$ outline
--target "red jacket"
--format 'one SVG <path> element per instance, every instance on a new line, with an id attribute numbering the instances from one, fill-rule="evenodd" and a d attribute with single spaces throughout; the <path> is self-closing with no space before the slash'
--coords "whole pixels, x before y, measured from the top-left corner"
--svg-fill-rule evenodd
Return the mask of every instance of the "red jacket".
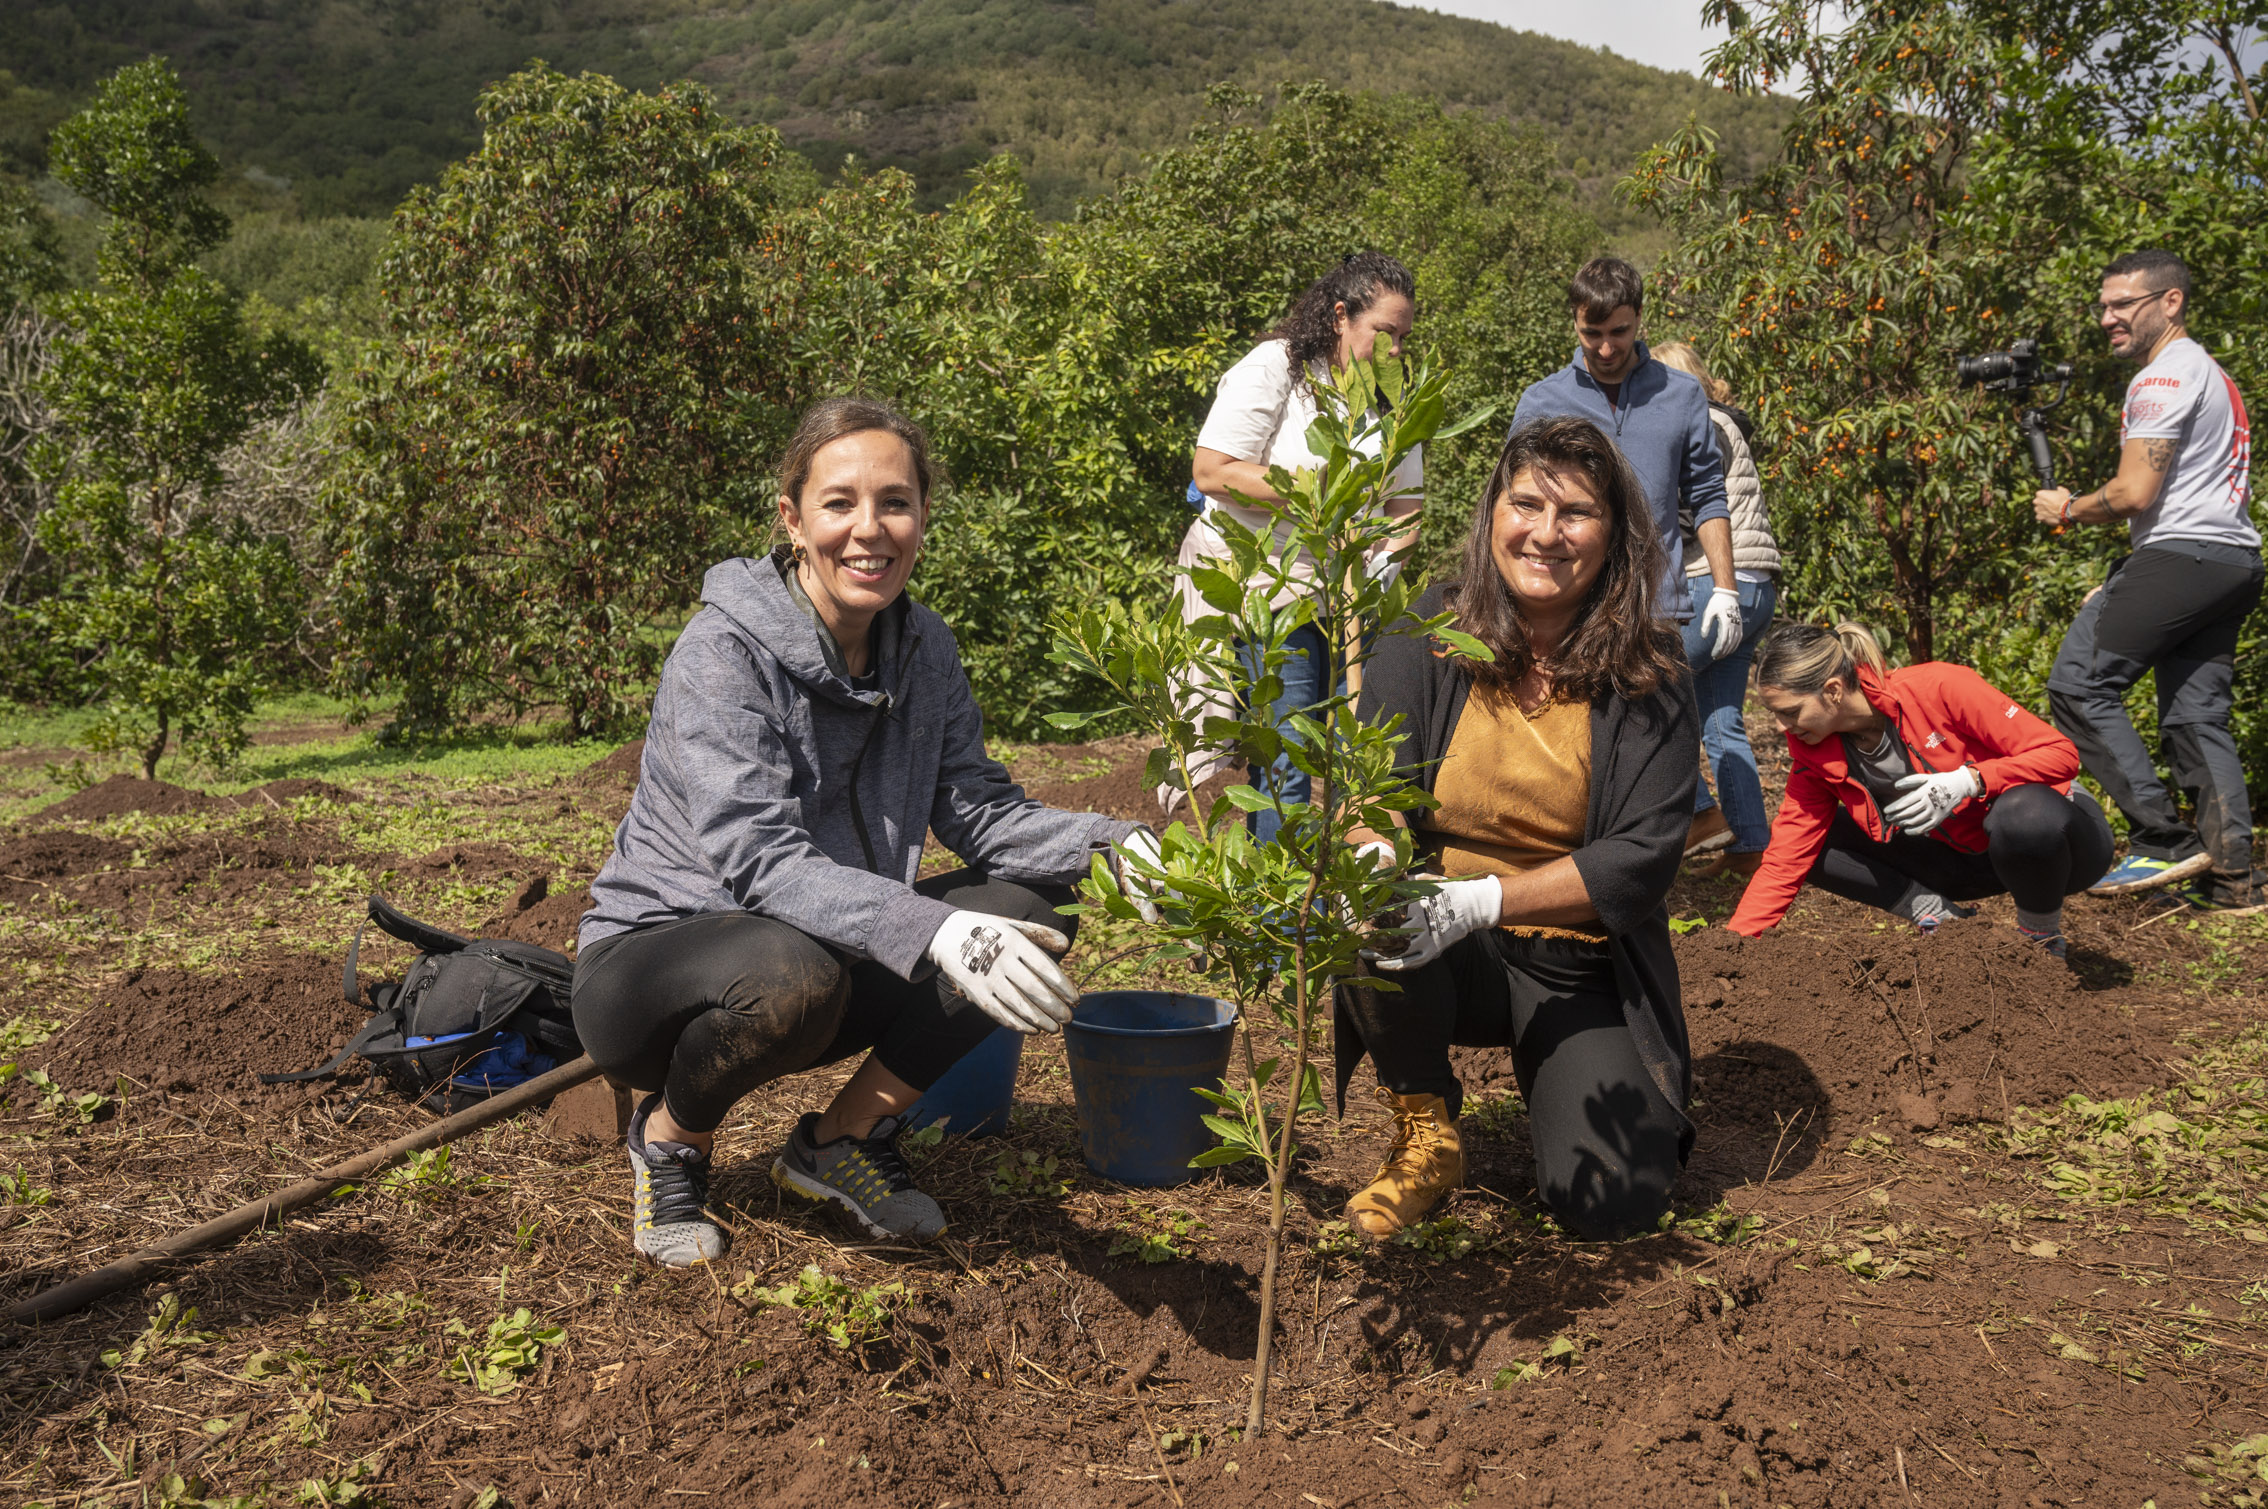
<path id="1" fill-rule="evenodd" d="M 1966 764 L 1980 777 L 1983 795 L 1961 803 L 1930 835 L 1966 853 L 1982 853 L 1988 845 L 1983 822 L 1992 801 L 2012 786 L 2049 783 L 2067 794 L 2080 762 L 2072 742 L 1965 666 L 1932 662 L 1892 671 L 1886 680 L 1860 664 L 1857 681 L 1871 706 L 1892 720 L 1918 773 L 1949 771 Z M 1851 772 L 1841 738 L 1831 737 L 1809 746 L 1789 733 L 1790 775 L 1763 859 L 1727 927 L 1752 937 L 1781 920 L 1823 849 L 1838 805 L 1876 842 L 1887 842 L 1893 831 L 1864 785 Z"/>

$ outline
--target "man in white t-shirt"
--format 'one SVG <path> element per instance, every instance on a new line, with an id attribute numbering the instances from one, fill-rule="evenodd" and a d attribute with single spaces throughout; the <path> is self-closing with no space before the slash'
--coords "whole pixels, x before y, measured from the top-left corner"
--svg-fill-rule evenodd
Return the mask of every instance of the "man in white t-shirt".
<path id="1" fill-rule="evenodd" d="M 2210 882 L 2181 893 L 2200 908 L 2254 904 L 2252 821 L 2242 764 L 2229 725 L 2238 632 L 2263 593 L 2262 541 L 2249 516 L 2249 425 L 2244 400 L 2232 380 L 2185 328 L 2191 275 L 2174 253 L 2152 248 L 2118 257 L 2103 274 L 2098 315 L 2116 353 L 2141 365 L 2124 398 L 2119 473 L 2101 488 L 2080 497 L 2059 488 L 2035 493 L 2035 514 L 2045 524 L 2125 523 L 2132 551 L 2088 599 L 2064 640 L 2047 685 L 2053 722 L 2078 748 L 2085 769 L 2116 801 L 2130 824 L 2130 856 L 2092 888 L 2101 895 L 2145 890 L 2211 872 Z M 2185 822 L 2123 705 L 2124 695 L 2143 675 L 2154 672 L 2161 735 L 2175 781 L 2194 802 L 2195 823 Z"/>

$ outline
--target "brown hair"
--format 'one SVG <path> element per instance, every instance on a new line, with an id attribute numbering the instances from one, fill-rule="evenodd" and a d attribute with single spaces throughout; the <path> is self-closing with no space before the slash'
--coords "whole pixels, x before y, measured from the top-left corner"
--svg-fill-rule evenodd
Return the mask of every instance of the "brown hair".
<path id="1" fill-rule="evenodd" d="M 779 492 L 799 506 L 817 452 L 832 442 L 855 434 L 879 430 L 898 436 L 910 451 L 921 500 L 929 501 L 935 468 L 925 430 L 887 404 L 870 398 L 845 396 L 821 400 L 803 413 L 783 455 L 779 470 Z"/>
<path id="2" fill-rule="evenodd" d="M 1601 320 L 1626 304 L 1636 315 L 1643 312 L 1644 288 L 1641 276 L 1635 267 L 1620 258 L 1602 255 L 1584 264 L 1568 285 L 1568 298 L 1571 312 Z"/>
<path id="3" fill-rule="evenodd" d="M 1720 404 L 1729 404 L 1731 399 L 1730 385 L 1712 374 L 1697 349 L 1684 340 L 1671 340 L 1652 347 L 1651 354 L 1658 360 L 1697 379 L 1710 401 Z"/>
<path id="4" fill-rule="evenodd" d="M 1445 591 L 1444 601 L 1456 614 L 1456 626 L 1480 640 L 1496 656 L 1494 663 L 1473 662 L 1472 673 L 1481 685 L 1510 688 L 1536 664 L 1521 609 L 1495 565 L 1492 520 L 1514 478 L 1524 469 L 1583 478 L 1611 514 L 1608 559 L 1548 669 L 1556 696 L 1569 701 L 1598 701 L 1612 694 L 1629 700 L 1646 696 L 1687 671 L 1681 645 L 1656 622 L 1656 596 L 1664 568 L 1663 548 L 1640 483 L 1621 453 L 1596 425 L 1583 418 L 1539 419 L 1517 429 L 1507 439 L 1475 514 L 1459 580 Z"/>
<path id="5" fill-rule="evenodd" d="M 1865 625 L 1850 621 L 1838 622 L 1832 627 L 1783 619 L 1766 634 L 1758 647 L 1754 674 L 1759 687 L 1777 687 L 1804 697 L 1818 693 L 1829 680 L 1840 678 L 1849 686 L 1857 686 L 1856 666 L 1863 663 L 1879 678 L 1889 673 L 1888 661 L 1874 633 Z"/>

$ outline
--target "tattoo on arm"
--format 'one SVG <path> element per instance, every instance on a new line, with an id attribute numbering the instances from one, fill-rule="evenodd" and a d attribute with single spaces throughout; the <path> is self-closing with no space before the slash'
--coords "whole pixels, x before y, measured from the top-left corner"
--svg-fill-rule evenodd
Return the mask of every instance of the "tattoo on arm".
<path id="1" fill-rule="evenodd" d="M 2144 444 L 2145 460 L 2152 470 L 2162 473 L 2169 469 L 2177 447 L 2177 440 L 2170 438 L 2157 439 L 2145 439 Z"/>

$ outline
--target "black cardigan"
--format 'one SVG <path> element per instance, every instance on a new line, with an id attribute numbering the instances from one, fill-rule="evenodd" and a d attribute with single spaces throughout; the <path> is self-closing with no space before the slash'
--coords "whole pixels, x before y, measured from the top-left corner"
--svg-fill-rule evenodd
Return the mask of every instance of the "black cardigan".
<path id="1" fill-rule="evenodd" d="M 1689 677 L 1680 677 L 1637 702 L 1611 696 L 1591 704 L 1591 778 L 1583 844 L 1572 855 L 1607 937 L 1625 1016 L 1641 1056 L 1664 1098 L 1681 1114 L 1681 1157 L 1694 1137 L 1682 1114 L 1691 1093 L 1691 1058 L 1665 904 L 1690 826 L 1699 760 L 1699 722 Z M 1465 709 L 1473 681 L 1467 663 L 1430 637 L 1401 632 L 1383 637 L 1365 668 L 1357 714 L 1368 723 L 1403 716 L 1401 767 L 1407 776 L 1429 792 Z M 1339 1101 L 1367 1050 L 1348 1010 L 1335 1011 L 1335 1055 Z M 1425 592 L 1413 610 L 1424 617 L 1442 612 L 1442 587 Z M 1429 812 L 1410 814 L 1421 839 Z"/>

